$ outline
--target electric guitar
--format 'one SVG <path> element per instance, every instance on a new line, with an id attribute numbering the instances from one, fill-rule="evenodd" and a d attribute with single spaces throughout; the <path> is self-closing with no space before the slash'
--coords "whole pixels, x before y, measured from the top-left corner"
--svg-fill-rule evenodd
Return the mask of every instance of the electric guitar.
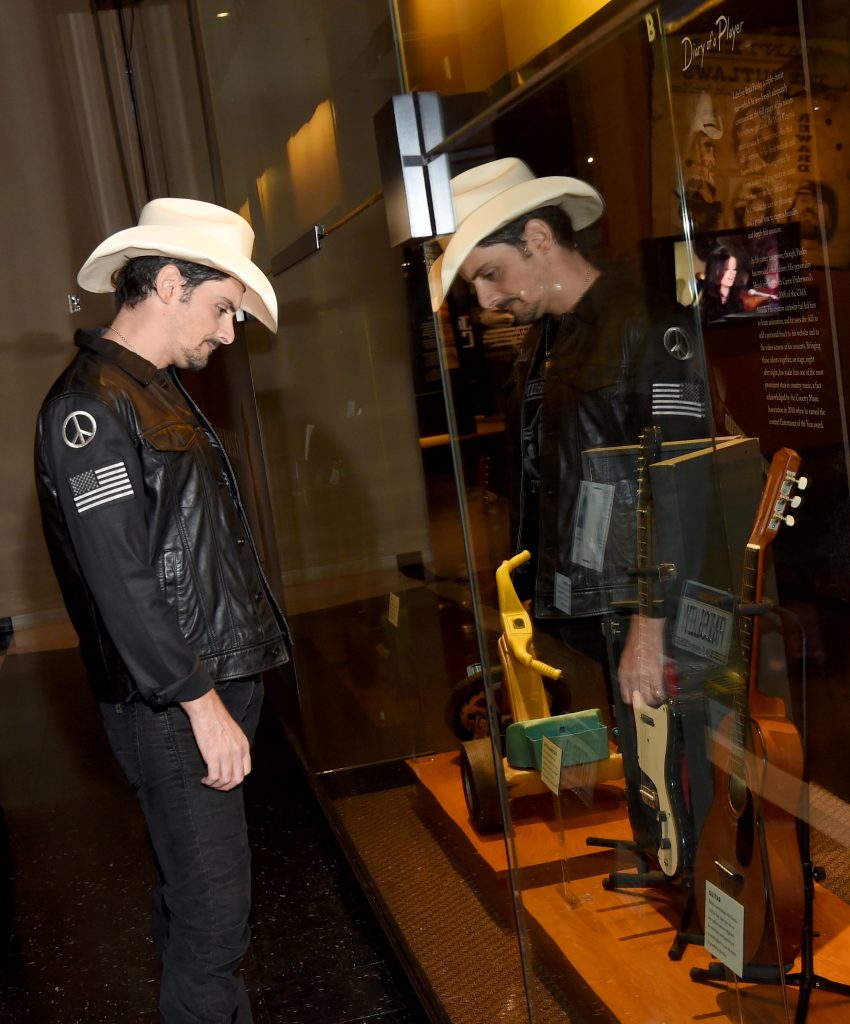
<path id="1" fill-rule="evenodd" d="M 632 706 L 635 721 L 637 758 L 640 771 L 639 793 L 642 801 L 652 812 L 656 825 L 655 854 L 664 875 L 673 878 L 681 875 L 687 865 L 690 851 L 690 830 L 683 783 L 683 745 L 681 720 L 673 699 L 665 699 L 657 708 L 646 704 L 636 692 Z M 637 538 L 638 644 L 645 621 L 654 616 L 654 580 L 669 578 L 675 570 L 672 565 L 652 565 L 652 506 L 649 466 L 659 458 L 661 435 L 658 426 L 643 430 L 638 465 Z M 675 687 L 675 674 L 665 673 L 668 689 Z"/>
<path id="2" fill-rule="evenodd" d="M 720 722 L 714 746 L 715 795 L 699 840 L 694 869 L 696 904 L 704 929 L 706 883 L 710 882 L 744 907 L 743 962 L 748 965 L 791 964 L 799 952 L 804 921 L 804 877 L 796 826 L 802 791 L 803 753 L 799 733 L 787 717 L 783 698 L 764 695 L 758 690 L 760 615 L 746 610 L 763 602 L 764 555 L 783 522 L 793 525 L 793 517 L 784 513 L 787 505 L 797 506 L 801 499 L 794 491 L 805 486 L 805 478 L 797 479 L 800 456 L 786 447 L 774 455 L 745 555 L 738 628 L 746 682 L 742 679 L 735 695 L 734 710 Z"/>

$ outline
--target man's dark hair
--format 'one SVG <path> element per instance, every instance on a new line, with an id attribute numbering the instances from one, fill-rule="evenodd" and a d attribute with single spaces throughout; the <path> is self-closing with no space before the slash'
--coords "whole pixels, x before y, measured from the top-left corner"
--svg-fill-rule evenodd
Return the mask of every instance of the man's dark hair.
<path id="1" fill-rule="evenodd" d="M 197 286 L 209 280 L 221 280 L 230 277 L 226 272 L 207 266 L 178 259 L 154 255 L 146 255 L 130 259 L 112 275 L 112 282 L 115 288 L 115 297 L 116 309 L 135 307 L 154 291 L 156 278 L 160 270 L 167 265 L 173 265 L 179 270 L 183 278 L 183 298 L 186 299 Z"/>
<path id="2" fill-rule="evenodd" d="M 500 228 L 478 243 L 481 247 L 499 244 L 507 244 L 521 250 L 525 247 L 524 236 L 527 223 L 533 219 L 541 219 L 549 225 L 558 244 L 566 249 L 574 246 L 574 233 L 571 221 L 567 213 L 560 206 L 548 205 L 524 214 Z"/>

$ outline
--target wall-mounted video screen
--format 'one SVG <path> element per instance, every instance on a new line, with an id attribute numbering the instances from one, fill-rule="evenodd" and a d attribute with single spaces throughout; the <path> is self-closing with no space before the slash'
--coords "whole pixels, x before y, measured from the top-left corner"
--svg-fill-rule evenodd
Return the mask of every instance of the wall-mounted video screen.
<path id="1" fill-rule="evenodd" d="M 676 296 L 684 305 L 697 305 L 703 325 L 716 324 L 745 318 L 770 316 L 791 307 L 798 309 L 811 278 L 805 250 L 800 244 L 799 224 L 784 224 L 758 229 L 729 230 L 697 235 L 692 242 L 681 239 L 671 239 Z"/>

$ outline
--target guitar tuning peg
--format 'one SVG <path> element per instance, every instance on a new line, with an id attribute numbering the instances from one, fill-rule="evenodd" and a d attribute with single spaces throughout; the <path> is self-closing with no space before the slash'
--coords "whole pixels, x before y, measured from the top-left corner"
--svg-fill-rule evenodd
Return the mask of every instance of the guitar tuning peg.
<path id="1" fill-rule="evenodd" d="M 802 504 L 802 499 L 798 494 L 791 498 L 790 504 L 792 508 L 797 508 Z"/>
<path id="2" fill-rule="evenodd" d="M 806 476 L 801 476 L 796 480 L 798 490 L 805 490 L 808 484 L 808 480 Z"/>
<path id="3" fill-rule="evenodd" d="M 780 517 L 788 527 L 794 527 L 796 520 L 792 515 L 788 514 L 783 517 Z"/>

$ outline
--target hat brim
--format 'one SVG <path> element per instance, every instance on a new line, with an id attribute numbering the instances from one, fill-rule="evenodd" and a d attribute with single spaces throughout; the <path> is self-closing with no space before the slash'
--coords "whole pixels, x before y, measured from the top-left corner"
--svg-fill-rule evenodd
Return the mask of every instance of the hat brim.
<path id="1" fill-rule="evenodd" d="M 219 245 L 208 235 L 169 225 L 150 225 L 129 228 L 110 236 L 94 250 L 78 273 L 77 280 L 80 286 L 88 291 L 102 293 L 114 291 L 112 276 L 128 260 L 139 256 L 154 255 L 196 263 L 222 271 L 240 282 L 246 290 L 240 307 L 274 333 L 277 329 L 277 299 L 270 281 L 251 260 L 230 248 Z"/>
<path id="2" fill-rule="evenodd" d="M 517 184 L 484 203 L 469 214 L 451 237 L 442 255 L 436 258 L 429 271 L 433 312 L 439 310 L 461 266 L 469 254 L 483 239 L 522 215 L 543 206 L 550 205 L 560 206 L 568 215 L 574 230 L 579 231 L 598 220 L 605 208 L 604 200 L 597 190 L 585 182 L 571 177 L 553 176 L 534 179 Z"/>

